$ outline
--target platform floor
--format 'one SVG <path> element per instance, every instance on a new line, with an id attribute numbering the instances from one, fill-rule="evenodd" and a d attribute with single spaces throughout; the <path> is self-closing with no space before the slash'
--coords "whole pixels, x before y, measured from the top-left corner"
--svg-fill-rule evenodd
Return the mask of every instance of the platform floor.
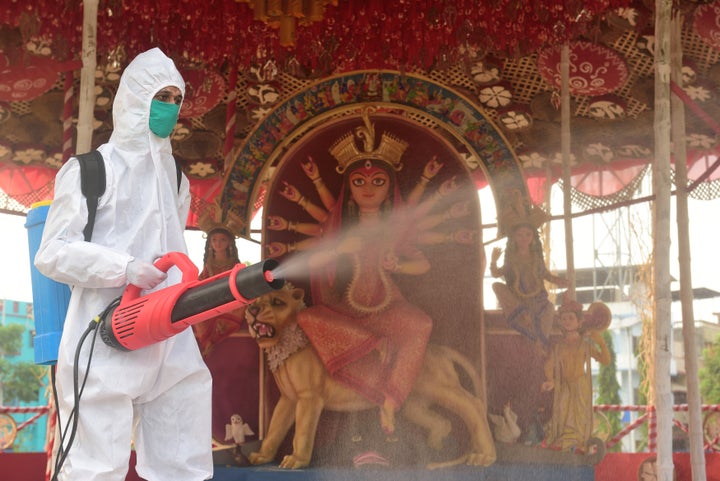
<path id="1" fill-rule="evenodd" d="M 592 466 L 512 465 L 496 464 L 487 468 L 467 467 L 459 467 L 436 470 L 379 468 L 341 469 L 316 469 L 286 470 L 271 466 L 246 468 L 216 466 L 213 481 L 374 481 L 378 480 L 387 481 L 538 481 L 594 481 L 594 470 Z"/>

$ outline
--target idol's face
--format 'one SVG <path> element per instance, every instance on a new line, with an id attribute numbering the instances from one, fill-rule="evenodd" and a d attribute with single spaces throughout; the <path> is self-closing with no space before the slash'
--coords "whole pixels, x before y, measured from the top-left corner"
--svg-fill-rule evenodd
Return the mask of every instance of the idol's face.
<path id="1" fill-rule="evenodd" d="M 388 197 L 390 185 L 390 178 L 387 172 L 382 169 L 376 167 L 368 169 L 362 167 L 349 174 L 349 183 L 352 196 L 361 212 L 377 211 L 383 203 Z"/>
<path id="2" fill-rule="evenodd" d="M 224 233 L 220 232 L 215 232 L 210 237 L 210 243 L 212 248 L 214 252 L 225 252 L 229 246 L 230 240 L 228 236 Z"/>
<path id="3" fill-rule="evenodd" d="M 577 331 L 580 327 L 580 323 L 577 314 L 574 312 L 561 312 L 559 318 L 559 323 L 562 329 L 567 332 Z"/>
<path id="4" fill-rule="evenodd" d="M 530 227 L 526 226 L 520 226 L 515 229 L 513 235 L 515 242 L 518 247 L 529 247 L 533 240 L 535 233 Z"/>

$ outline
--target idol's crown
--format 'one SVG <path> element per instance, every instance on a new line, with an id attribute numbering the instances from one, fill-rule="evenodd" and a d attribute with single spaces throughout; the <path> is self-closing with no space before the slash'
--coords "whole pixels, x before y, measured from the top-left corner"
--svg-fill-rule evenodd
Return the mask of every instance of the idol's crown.
<path id="1" fill-rule="evenodd" d="M 375 126 L 370 121 L 367 110 L 363 110 L 362 115 L 365 125 L 356 128 L 354 132 L 350 132 L 339 139 L 330 147 L 329 152 L 338 161 L 337 173 L 343 174 L 348 166 L 359 160 L 366 160 L 370 159 L 383 161 L 388 164 L 396 171 L 401 170 L 403 166 L 401 159 L 409 144 L 385 131 L 381 136 L 379 144 L 375 149 Z M 363 149 L 358 148 L 355 137 L 363 141 Z"/>

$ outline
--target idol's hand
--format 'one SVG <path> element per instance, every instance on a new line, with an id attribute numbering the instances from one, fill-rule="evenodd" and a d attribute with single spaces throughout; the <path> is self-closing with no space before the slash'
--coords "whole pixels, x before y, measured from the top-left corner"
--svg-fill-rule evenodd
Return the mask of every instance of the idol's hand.
<path id="1" fill-rule="evenodd" d="M 469 245 L 476 242 L 476 233 L 474 230 L 464 229 L 460 229 L 450 234 L 450 240 L 451 240 L 459 244 Z"/>
<path id="2" fill-rule="evenodd" d="M 451 179 L 449 179 L 442 183 L 439 189 L 439 193 L 443 196 L 445 196 L 455 191 L 458 187 L 455 181 L 454 175 Z"/>
<path id="3" fill-rule="evenodd" d="M 271 230 L 280 231 L 286 230 L 289 226 L 289 222 L 284 218 L 280 216 L 268 216 L 267 223 L 267 228 Z"/>
<path id="4" fill-rule="evenodd" d="M 319 180 L 319 170 L 317 166 L 312 157 L 308 155 L 306 162 L 301 162 L 301 166 L 306 175 L 313 181 Z"/>
<path id="5" fill-rule="evenodd" d="M 431 160 L 425 165 L 422 176 L 428 179 L 428 180 L 433 178 L 440 170 L 444 164 L 437 161 L 437 154 L 431 158 Z"/>
<path id="6" fill-rule="evenodd" d="M 446 211 L 445 218 L 448 219 L 455 219 L 460 218 L 466 216 L 470 213 L 469 207 L 469 203 L 466 201 L 461 201 L 463 202 L 458 202 L 452 205 L 448 211 Z"/>
<path id="7" fill-rule="evenodd" d="M 268 257 L 272 258 L 281 256 L 287 253 L 287 245 L 283 243 L 277 242 L 272 242 L 266 246 Z"/>
<path id="8" fill-rule="evenodd" d="M 283 181 L 282 188 L 278 191 L 282 196 L 291 201 L 296 203 L 300 201 L 302 197 L 300 193 L 294 186 L 290 184 L 286 181 Z"/>

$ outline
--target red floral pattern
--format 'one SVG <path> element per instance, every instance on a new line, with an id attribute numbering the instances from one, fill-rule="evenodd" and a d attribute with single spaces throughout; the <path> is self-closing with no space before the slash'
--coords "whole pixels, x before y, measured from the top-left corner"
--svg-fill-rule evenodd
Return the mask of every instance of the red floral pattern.
<path id="1" fill-rule="evenodd" d="M 715 2 L 710 4 L 700 5 L 695 11 L 693 18 L 693 24 L 696 34 L 709 45 L 716 49 L 720 50 L 720 2 Z"/>
<path id="2" fill-rule="evenodd" d="M 180 114 L 180 118 L 189 118 L 202 116 L 216 106 L 222 99 L 225 93 L 226 86 L 223 77 L 219 74 L 210 70 L 190 69 L 185 69 L 181 72 L 186 83 L 186 93 Z"/>
<path id="3" fill-rule="evenodd" d="M 627 64 L 621 56 L 611 49 L 600 45 L 582 41 L 569 43 L 569 81 L 571 94 L 578 95 L 596 96 L 611 93 L 624 85 L 629 75 Z M 560 63 L 561 59 L 561 46 L 556 46 L 539 52 L 537 60 L 537 67 L 540 74 L 552 87 L 560 89 L 561 85 Z"/>
<path id="4" fill-rule="evenodd" d="M 38 97 L 51 89 L 58 76 L 58 71 L 47 61 L 38 57 L 38 60 L 32 59 L 25 64 L 14 65 L 0 69 L 0 101 L 18 102 L 19 101 L 28 101 Z"/>

